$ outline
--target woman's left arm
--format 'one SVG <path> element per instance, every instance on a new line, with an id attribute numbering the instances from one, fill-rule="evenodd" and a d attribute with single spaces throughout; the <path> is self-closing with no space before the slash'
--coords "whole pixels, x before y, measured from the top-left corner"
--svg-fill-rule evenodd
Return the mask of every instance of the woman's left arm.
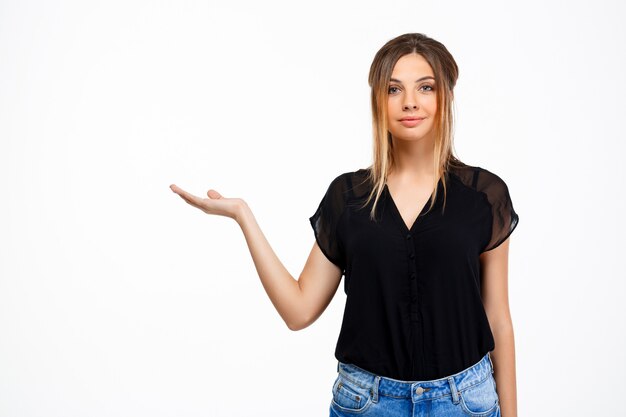
<path id="1" fill-rule="evenodd" d="M 500 402 L 502 417 L 517 417 L 517 400 L 514 332 L 509 308 L 508 293 L 508 269 L 509 237 L 497 247 L 480 255 L 482 284 L 481 288 L 483 301 L 495 342 L 495 348 L 491 355 L 498 394 Z"/>

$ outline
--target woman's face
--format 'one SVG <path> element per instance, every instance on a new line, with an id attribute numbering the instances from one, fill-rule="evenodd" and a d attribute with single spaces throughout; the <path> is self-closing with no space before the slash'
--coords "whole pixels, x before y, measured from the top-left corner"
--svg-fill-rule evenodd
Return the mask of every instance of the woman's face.
<path id="1" fill-rule="evenodd" d="M 388 87 L 389 94 L 388 101 L 388 129 L 395 140 L 428 140 L 435 139 L 432 137 L 434 122 L 434 118 L 437 108 L 434 74 L 428 62 L 419 54 L 413 53 L 402 56 L 395 64 Z M 410 120 L 402 121 L 403 118 L 417 118 L 421 120 Z"/>

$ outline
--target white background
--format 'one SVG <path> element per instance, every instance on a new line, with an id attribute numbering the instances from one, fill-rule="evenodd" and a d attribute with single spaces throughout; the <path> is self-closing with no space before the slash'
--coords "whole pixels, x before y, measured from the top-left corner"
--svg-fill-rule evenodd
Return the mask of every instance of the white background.
<path id="1" fill-rule="evenodd" d="M 515 327 L 519 416 L 616 415 L 623 407 L 625 359 L 624 189 L 625 12 L 620 2 L 447 2 L 127 1 L 0 1 L 0 416 L 327 416 L 336 369 L 334 353 L 345 301 L 343 283 L 324 315 L 300 333 L 289 331 L 264 292 L 238 224 L 226 217 L 210 216 L 186 204 L 167 187 L 172 183 L 201 196 L 211 187 L 228 197 L 245 198 L 278 257 L 297 278 L 315 240 L 309 221 L 330 181 L 340 173 L 368 166 L 371 160 L 371 124 L 367 75 L 374 54 L 388 40 L 405 32 L 422 32 L 445 44 L 461 67 L 456 96 L 456 149 L 462 161 L 494 171 L 506 181 L 521 222 L 511 237 L 509 284 L 511 311 Z"/>

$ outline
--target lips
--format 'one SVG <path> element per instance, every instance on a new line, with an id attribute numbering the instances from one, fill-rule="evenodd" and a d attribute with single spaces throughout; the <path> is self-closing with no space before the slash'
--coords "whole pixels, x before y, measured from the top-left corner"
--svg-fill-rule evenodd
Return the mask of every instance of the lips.
<path id="1" fill-rule="evenodd" d="M 420 118 L 408 117 L 400 120 L 400 123 L 404 126 L 408 128 L 411 128 L 420 125 L 424 118 Z"/>

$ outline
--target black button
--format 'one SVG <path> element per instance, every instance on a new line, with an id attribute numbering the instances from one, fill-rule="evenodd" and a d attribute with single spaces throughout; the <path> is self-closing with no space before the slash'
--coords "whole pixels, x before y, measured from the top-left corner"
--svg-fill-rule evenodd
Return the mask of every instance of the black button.
<path id="1" fill-rule="evenodd" d="M 413 280 L 416 278 L 416 274 L 414 273 L 412 273 L 410 277 L 411 277 L 412 281 Z"/>
<path id="2" fill-rule="evenodd" d="M 413 253 L 411 253 L 410 256 L 411 259 L 414 259 L 415 258 L 415 254 Z"/>
<path id="3" fill-rule="evenodd" d="M 411 234 L 408 234 L 407 236 L 407 240 L 410 240 L 412 238 Z"/>

